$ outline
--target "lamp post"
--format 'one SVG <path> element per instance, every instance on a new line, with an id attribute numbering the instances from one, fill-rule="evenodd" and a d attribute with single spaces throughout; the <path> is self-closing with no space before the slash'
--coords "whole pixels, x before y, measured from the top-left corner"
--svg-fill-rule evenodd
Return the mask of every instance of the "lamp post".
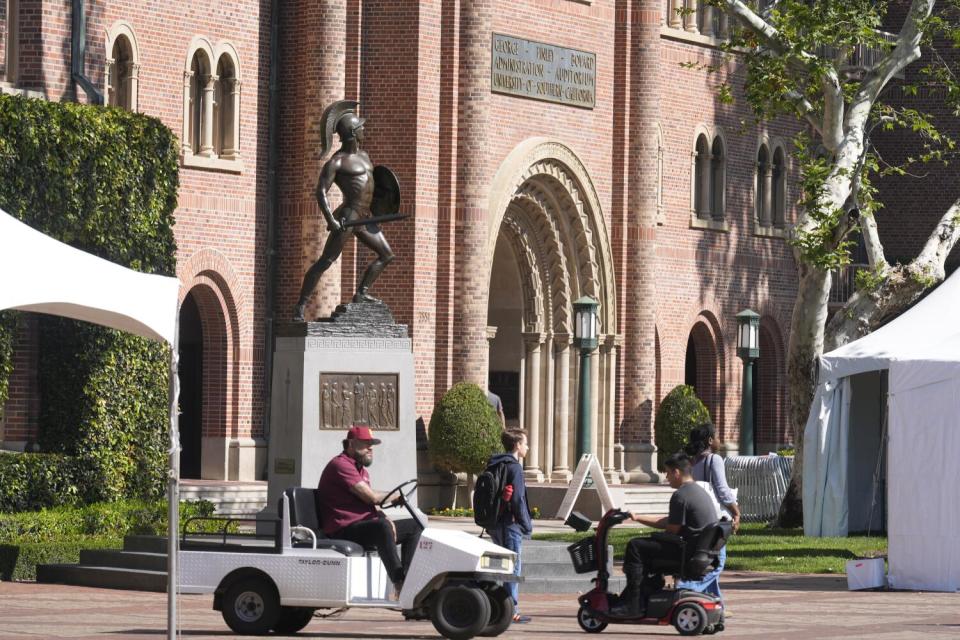
<path id="1" fill-rule="evenodd" d="M 737 354 L 743 361 L 743 372 L 740 439 L 739 445 L 740 455 L 754 455 L 754 427 L 753 404 L 752 371 L 753 361 L 759 357 L 759 326 L 760 316 L 749 308 L 735 315 L 738 323 L 737 346 Z"/>
<path id="2" fill-rule="evenodd" d="M 592 449 L 590 432 L 591 428 L 591 354 L 598 346 L 597 311 L 600 304 L 589 296 L 585 296 L 573 302 L 575 323 L 574 330 L 574 346 L 580 349 L 580 363 L 577 426 L 577 457 L 578 461 L 585 453 L 590 453 Z"/>

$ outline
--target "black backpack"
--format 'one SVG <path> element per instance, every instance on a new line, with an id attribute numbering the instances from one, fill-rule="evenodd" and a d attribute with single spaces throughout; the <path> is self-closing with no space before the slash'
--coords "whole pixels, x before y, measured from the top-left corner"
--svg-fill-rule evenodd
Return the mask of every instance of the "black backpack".
<path id="1" fill-rule="evenodd" d="M 503 509 L 506 505 L 502 499 L 503 490 L 506 484 L 507 468 L 511 461 L 507 460 L 502 460 L 494 464 L 489 465 L 485 470 L 478 475 L 475 484 L 473 498 L 474 520 L 477 525 L 486 529 L 495 529 Z"/>

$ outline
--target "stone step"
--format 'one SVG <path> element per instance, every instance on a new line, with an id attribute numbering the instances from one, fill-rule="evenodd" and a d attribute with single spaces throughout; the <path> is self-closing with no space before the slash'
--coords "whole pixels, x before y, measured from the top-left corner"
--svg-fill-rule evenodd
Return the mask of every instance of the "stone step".
<path id="1" fill-rule="evenodd" d="M 235 482 L 194 481 L 186 480 L 181 482 L 180 491 L 180 500 L 206 500 L 215 504 L 215 515 L 253 516 L 266 506 L 268 488 L 266 481 Z"/>
<path id="2" fill-rule="evenodd" d="M 167 591 L 167 573 L 159 571 L 124 569 L 112 567 L 84 566 L 71 564 L 53 564 L 49 565 L 37 565 L 37 583 L 64 584 L 102 588 L 160 592 Z"/>
<path id="3" fill-rule="evenodd" d="M 168 546 L 166 537 L 147 535 L 129 535 L 124 538 L 123 551 L 135 552 L 154 553 L 166 555 Z"/>
<path id="4" fill-rule="evenodd" d="M 83 566 L 99 567 L 166 572 L 167 568 L 167 553 L 122 551 L 120 550 L 81 550 L 79 560 L 79 564 Z"/>
<path id="5" fill-rule="evenodd" d="M 571 568 L 571 577 L 566 577 L 531 579 L 525 579 L 520 586 L 520 598 L 521 602 L 524 593 L 533 594 L 575 594 L 584 593 L 592 589 L 595 585 L 591 581 L 596 574 L 574 574 Z M 609 580 L 609 591 L 621 592 L 625 587 L 625 579 L 621 576 L 615 576 Z M 571 603 L 574 613 L 576 608 L 576 600 L 571 597 Z"/>

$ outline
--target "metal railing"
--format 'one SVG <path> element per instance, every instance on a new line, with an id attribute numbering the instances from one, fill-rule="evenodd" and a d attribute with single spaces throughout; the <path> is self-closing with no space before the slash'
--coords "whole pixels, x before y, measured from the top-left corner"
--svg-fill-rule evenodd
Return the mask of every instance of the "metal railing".
<path id="1" fill-rule="evenodd" d="M 768 456 L 732 456 L 725 459 L 725 471 L 729 487 L 737 489 L 737 500 L 741 513 L 741 521 L 746 522 L 769 522 L 776 518 L 781 503 L 789 485 L 794 457 L 770 455 Z"/>
<path id="2" fill-rule="evenodd" d="M 855 278 L 858 270 L 869 268 L 868 264 L 854 263 L 832 271 L 831 287 L 829 297 L 829 304 L 834 305 L 844 305 L 856 290 Z"/>

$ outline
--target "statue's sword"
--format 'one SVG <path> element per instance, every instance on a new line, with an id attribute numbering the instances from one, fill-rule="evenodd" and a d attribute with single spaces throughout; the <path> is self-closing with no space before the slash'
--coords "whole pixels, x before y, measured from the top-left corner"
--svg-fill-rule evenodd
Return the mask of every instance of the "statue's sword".
<path id="1" fill-rule="evenodd" d="M 409 214 L 394 213 L 396 214 L 390 214 L 365 218 L 359 218 L 346 221 L 341 223 L 341 227 L 344 228 L 372 224 L 376 224 L 400 220 L 409 217 Z"/>

